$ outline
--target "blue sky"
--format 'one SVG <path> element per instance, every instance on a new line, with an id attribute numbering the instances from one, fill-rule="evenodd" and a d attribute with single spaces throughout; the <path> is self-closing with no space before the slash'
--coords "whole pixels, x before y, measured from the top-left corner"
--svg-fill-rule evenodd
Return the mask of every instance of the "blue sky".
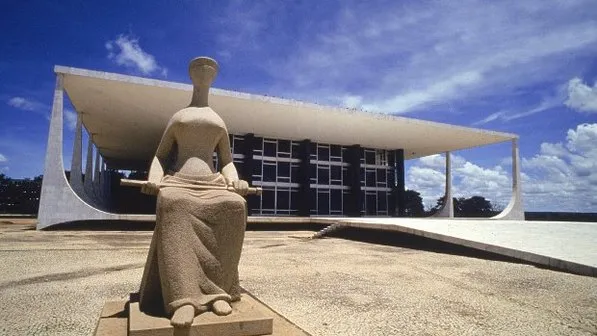
<path id="1" fill-rule="evenodd" d="M 222 69 L 214 86 L 225 89 L 297 99 L 331 105 L 360 108 L 364 110 L 520 134 L 524 199 L 527 210 L 569 211 L 597 211 L 597 2 L 592 0 L 434 1 L 213 1 L 139 2 L 23 1 L 4 1 L 0 24 L 0 171 L 11 177 L 31 177 L 42 173 L 49 114 L 55 78 L 52 69 L 57 64 L 189 83 L 186 72 L 189 59 L 201 55 L 216 57 Z M 455 196 L 484 195 L 501 206 L 507 203 L 511 186 L 509 143 L 453 153 Z M 443 157 L 435 156 L 407 162 L 407 187 L 421 192 L 428 207 L 443 193 Z M 69 166 L 74 113 L 66 113 L 65 160 Z"/>

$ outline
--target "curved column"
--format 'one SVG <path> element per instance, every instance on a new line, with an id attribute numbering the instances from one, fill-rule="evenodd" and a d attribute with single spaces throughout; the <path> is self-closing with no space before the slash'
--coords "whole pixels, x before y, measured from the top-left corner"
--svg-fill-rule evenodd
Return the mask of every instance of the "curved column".
<path id="1" fill-rule="evenodd" d="M 520 186 L 521 173 L 520 170 L 520 161 L 518 139 L 512 139 L 512 188 L 513 190 L 511 199 L 507 207 L 499 214 L 491 218 L 493 219 L 508 220 L 525 220 L 522 194 Z"/>
<path id="2" fill-rule="evenodd" d="M 88 143 L 87 148 L 86 163 L 84 185 L 84 189 L 88 202 L 93 205 L 97 203 L 95 195 L 93 189 L 93 145 L 91 135 L 89 135 Z"/>
<path id="3" fill-rule="evenodd" d="M 102 174 L 103 159 L 99 152 L 99 149 L 94 145 L 95 151 L 95 160 L 93 166 L 93 177 L 91 182 L 92 186 L 92 192 L 94 203 L 93 205 L 98 208 L 103 208 L 104 202 L 101 182 L 102 184 L 101 172 Z"/>
<path id="4" fill-rule="evenodd" d="M 101 200 L 99 184 L 100 183 L 99 178 L 101 161 L 101 157 L 98 149 L 96 146 L 95 151 L 94 171 L 93 176 L 93 192 L 95 196 L 96 201 L 101 204 Z"/>
<path id="5" fill-rule="evenodd" d="M 85 192 L 83 183 L 82 166 L 82 121 L 79 114 L 77 112 L 77 122 L 75 132 L 71 165 L 70 176 L 69 180 L 71 187 L 77 195 L 87 202 L 89 202 L 89 198 Z"/>
<path id="6" fill-rule="evenodd" d="M 149 215 L 123 215 L 113 214 L 101 211 L 91 206 L 84 201 L 74 192 L 69 183 L 64 172 L 63 153 L 62 147 L 63 143 L 63 75 L 58 73 L 53 101 L 44 167 L 44 173 L 40 198 L 37 229 L 42 229 L 54 225 L 66 222 L 89 220 L 151 220 L 156 217 Z"/>
<path id="7" fill-rule="evenodd" d="M 100 161 L 99 182 L 99 193 L 100 203 L 105 210 L 107 203 L 106 182 L 106 166 L 104 158 L 100 156 Z"/>
<path id="8" fill-rule="evenodd" d="M 454 218 L 454 211 L 452 191 L 451 165 L 451 154 L 449 151 L 445 153 L 445 179 L 446 177 L 445 186 L 444 203 L 442 206 L 432 217 L 437 217 Z"/>
<path id="9" fill-rule="evenodd" d="M 103 189 L 104 201 L 104 205 L 105 209 L 109 210 L 111 207 L 111 188 L 112 174 L 112 170 L 107 169 L 107 164 L 105 164 L 104 167 Z"/>

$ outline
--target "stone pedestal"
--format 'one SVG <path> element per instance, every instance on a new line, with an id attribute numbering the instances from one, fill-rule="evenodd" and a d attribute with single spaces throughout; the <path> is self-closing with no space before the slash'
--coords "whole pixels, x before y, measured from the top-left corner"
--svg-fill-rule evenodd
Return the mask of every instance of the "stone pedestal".
<path id="1" fill-rule="evenodd" d="M 249 295 L 243 294 L 241 301 L 232 304 L 233 312 L 227 316 L 218 316 L 210 312 L 199 315 L 195 318 L 191 327 L 184 329 L 174 329 L 170 324 L 169 319 L 150 316 L 145 314 L 139 310 L 138 302 L 123 300 L 106 302 L 101 314 L 94 335 L 99 336 L 180 336 L 184 335 L 203 336 L 245 336 L 268 335 L 308 336 L 308 334 L 254 298 Z"/>
<path id="2" fill-rule="evenodd" d="M 272 333 L 273 323 L 273 318 L 269 317 L 262 312 L 253 300 L 244 299 L 233 304 L 233 310 L 232 314 L 225 316 L 218 316 L 211 312 L 201 314 L 195 318 L 191 326 L 187 332 L 188 335 L 215 336 L 225 335 L 246 336 L 267 335 Z M 129 304 L 129 336 L 165 336 L 176 335 L 169 319 L 150 316 L 140 311 L 138 302 L 134 302 Z"/>

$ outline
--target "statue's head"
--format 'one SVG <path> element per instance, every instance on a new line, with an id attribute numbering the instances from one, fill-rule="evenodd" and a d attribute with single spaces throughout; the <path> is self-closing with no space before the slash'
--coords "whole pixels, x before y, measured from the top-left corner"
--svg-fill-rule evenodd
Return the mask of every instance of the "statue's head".
<path id="1" fill-rule="evenodd" d="M 191 79 L 194 86 L 201 87 L 210 87 L 217 74 L 219 66 L 215 60 L 211 58 L 205 57 L 197 57 L 190 62 L 189 69 L 189 74 Z"/>

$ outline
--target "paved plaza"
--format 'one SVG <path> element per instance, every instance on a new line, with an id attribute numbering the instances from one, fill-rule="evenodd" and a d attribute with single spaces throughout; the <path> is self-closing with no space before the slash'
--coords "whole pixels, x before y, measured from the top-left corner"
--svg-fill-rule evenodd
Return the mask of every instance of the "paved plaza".
<path id="1" fill-rule="evenodd" d="M 597 223 L 587 222 L 512 221 L 500 221 L 480 219 L 395 218 L 350 218 L 328 219 L 328 222 L 350 227 L 388 231 L 393 231 L 411 234 L 491 252 L 562 270 L 570 271 L 579 274 L 597 276 Z"/>
<path id="2" fill-rule="evenodd" d="M 313 335 L 597 335 L 597 278 L 544 269 L 499 256 L 396 232 L 379 232 L 350 228 L 323 239 L 309 240 L 314 231 L 249 231 L 246 236 L 240 268 L 242 286 L 280 314 Z M 92 332 L 105 299 L 122 298 L 138 288 L 151 234 L 147 231 L 34 231 L 34 223 L 0 220 L 0 256 L 3 266 L 0 275 L 0 335 L 88 335 Z"/>

